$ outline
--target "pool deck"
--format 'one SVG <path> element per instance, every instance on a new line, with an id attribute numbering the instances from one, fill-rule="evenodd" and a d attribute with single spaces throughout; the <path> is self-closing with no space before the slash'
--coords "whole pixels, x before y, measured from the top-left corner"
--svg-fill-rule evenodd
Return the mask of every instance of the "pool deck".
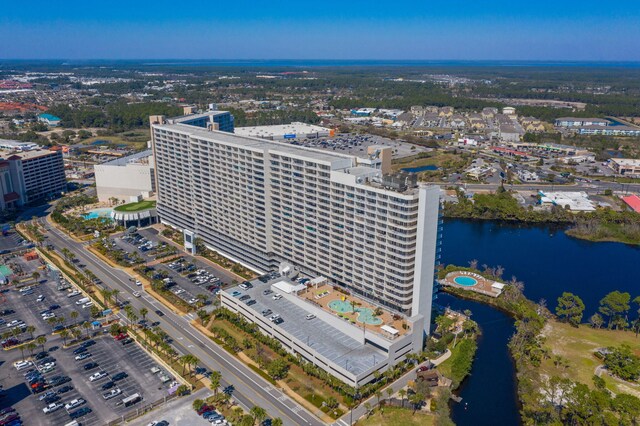
<path id="1" fill-rule="evenodd" d="M 354 295 L 346 295 L 334 289 L 332 285 L 324 284 L 317 287 L 311 287 L 300 293 L 298 297 L 305 299 L 309 302 L 321 307 L 326 311 L 336 316 L 339 314 L 328 306 L 331 301 L 344 299 L 347 301 L 355 300 L 356 304 L 355 308 L 370 308 L 373 312 L 378 307 Z M 384 325 L 388 325 L 398 330 L 400 336 L 407 334 L 411 329 L 405 330 L 402 325 L 405 321 L 401 318 L 395 320 L 392 314 L 383 308 L 383 314 L 377 317 L 383 321 L 378 325 L 365 324 L 357 321 L 358 313 L 349 312 L 342 314 L 351 320 L 355 321 L 355 325 L 361 327 L 365 326 L 367 330 L 384 335 L 380 327 Z M 326 292 L 329 292 L 325 296 L 319 297 L 317 296 Z"/>
<path id="2" fill-rule="evenodd" d="M 492 297 L 497 297 L 502 293 L 504 284 L 484 278 L 484 277 L 476 273 L 465 271 L 455 271 L 447 274 L 444 279 L 438 281 L 441 285 L 454 287 L 483 294 Z M 458 277 L 468 277 L 476 280 L 477 284 L 471 286 L 467 286 L 456 283 L 455 280 Z"/>

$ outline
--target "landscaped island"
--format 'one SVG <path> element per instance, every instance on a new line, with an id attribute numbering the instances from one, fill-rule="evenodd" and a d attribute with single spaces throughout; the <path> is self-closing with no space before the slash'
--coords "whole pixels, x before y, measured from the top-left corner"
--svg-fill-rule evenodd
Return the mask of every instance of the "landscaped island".
<path id="1" fill-rule="evenodd" d="M 152 200 L 142 200 L 144 201 L 135 202 L 121 205 L 114 207 L 113 211 L 124 212 L 138 212 L 150 209 L 156 207 L 156 201 Z"/>

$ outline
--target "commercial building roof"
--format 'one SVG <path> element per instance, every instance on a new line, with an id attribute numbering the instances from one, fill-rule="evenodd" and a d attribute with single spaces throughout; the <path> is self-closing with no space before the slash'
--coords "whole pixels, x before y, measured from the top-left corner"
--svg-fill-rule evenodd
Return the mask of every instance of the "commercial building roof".
<path id="1" fill-rule="evenodd" d="M 259 137 L 263 138 L 270 137 L 284 137 L 288 135 L 300 137 L 303 137 L 310 134 L 328 134 L 331 130 L 320 126 L 319 126 L 298 122 L 293 122 L 289 124 L 243 127 L 236 127 L 234 133 L 238 135 L 245 136 Z"/>
<path id="2" fill-rule="evenodd" d="M 616 158 L 612 158 L 611 161 L 621 166 L 623 166 L 640 167 L 640 159 L 636 159 Z"/>
<path id="3" fill-rule="evenodd" d="M 541 199 L 541 203 L 552 204 L 562 207 L 569 206 L 569 210 L 574 211 L 594 211 L 595 207 L 592 201 L 588 199 L 588 194 L 584 192 L 544 192 L 540 191 Z"/>
<path id="4" fill-rule="evenodd" d="M 151 149 L 148 149 L 128 156 L 122 157 L 104 163 L 101 165 L 114 166 L 118 166 L 123 167 L 129 164 L 134 163 L 145 163 L 145 159 L 147 160 L 146 162 L 148 165 L 148 158 L 152 156 L 153 153 Z"/>
<path id="5" fill-rule="evenodd" d="M 638 195 L 633 194 L 628 196 L 622 197 L 622 200 L 633 210 L 638 213 L 640 213 L 640 197 L 638 197 Z"/>
<path id="6" fill-rule="evenodd" d="M 58 117 L 51 114 L 45 113 L 38 115 L 39 118 L 45 119 L 51 121 L 58 121 L 62 120 Z"/>

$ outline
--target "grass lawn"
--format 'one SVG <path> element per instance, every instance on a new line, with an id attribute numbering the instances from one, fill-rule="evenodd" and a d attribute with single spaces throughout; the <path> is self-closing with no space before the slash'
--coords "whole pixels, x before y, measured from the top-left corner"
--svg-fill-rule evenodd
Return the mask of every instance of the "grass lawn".
<path id="1" fill-rule="evenodd" d="M 568 368 L 556 367 L 553 362 L 553 357 L 544 360 L 541 367 L 541 373 L 548 376 L 557 375 L 566 375 L 572 379 L 593 387 L 592 377 L 597 366 L 603 363 L 592 354 L 597 348 L 611 346 L 618 346 L 624 343 L 628 344 L 636 354 L 640 356 L 640 337 L 636 338 L 633 332 L 627 331 L 600 329 L 594 329 L 584 324 L 577 328 L 565 323 L 550 320 L 542 331 L 547 338 L 546 345 L 554 355 L 560 355 L 568 361 Z M 632 393 L 640 397 L 640 383 L 634 386 L 618 380 L 604 373 L 602 377 L 606 382 L 609 389 L 617 393 L 621 392 Z"/>
<path id="2" fill-rule="evenodd" d="M 355 426 L 428 426 L 434 424 L 435 416 L 419 411 L 414 414 L 412 409 L 387 406 L 385 406 L 383 415 L 377 408 L 368 418 L 364 418 L 357 422 Z"/>
<path id="3" fill-rule="evenodd" d="M 80 144 L 90 145 L 94 142 L 99 141 L 106 141 L 108 146 L 126 145 L 132 147 L 139 147 L 145 146 L 150 137 L 150 133 L 148 129 L 138 129 L 107 136 L 96 136 L 75 142 Z M 97 147 L 101 145 L 94 145 Z"/>
<path id="4" fill-rule="evenodd" d="M 434 165 L 440 168 L 445 168 L 462 169 L 468 165 L 469 160 L 463 158 L 459 155 L 448 153 L 435 152 L 426 157 L 421 158 L 413 157 L 409 157 L 394 161 L 393 168 L 395 170 L 406 168 L 415 168 L 430 165 Z"/>
<path id="5" fill-rule="evenodd" d="M 156 206 L 156 201 L 149 201 L 145 200 L 138 202 L 134 203 L 130 203 L 118 206 L 114 208 L 115 211 L 126 212 L 135 212 L 144 210 L 152 208 Z"/>

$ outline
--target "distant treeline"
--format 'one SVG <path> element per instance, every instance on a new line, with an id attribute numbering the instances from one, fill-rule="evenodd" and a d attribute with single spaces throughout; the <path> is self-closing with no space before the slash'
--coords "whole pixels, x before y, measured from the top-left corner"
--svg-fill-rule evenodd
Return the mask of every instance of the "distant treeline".
<path id="1" fill-rule="evenodd" d="M 148 126 L 149 122 L 148 119 L 150 115 L 162 115 L 173 116 L 180 115 L 182 111 L 179 107 L 157 102 L 129 104 L 122 102 L 109 104 L 103 108 L 92 106 L 82 106 L 75 108 L 62 104 L 54 105 L 48 112 L 61 118 L 61 127 L 68 127 L 78 128 L 87 127 L 95 127 L 108 128 L 114 131 L 121 131 Z"/>

